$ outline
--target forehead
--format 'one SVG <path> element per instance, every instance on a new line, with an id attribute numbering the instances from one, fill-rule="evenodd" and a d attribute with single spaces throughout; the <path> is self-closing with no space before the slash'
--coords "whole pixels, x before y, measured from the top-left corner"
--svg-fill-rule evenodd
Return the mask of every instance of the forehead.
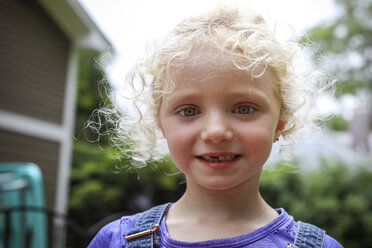
<path id="1" fill-rule="evenodd" d="M 237 66 L 242 67 L 250 67 L 249 62 L 239 53 L 235 53 L 223 50 L 219 48 L 215 48 L 209 45 L 203 45 L 193 49 L 187 57 L 179 60 L 172 64 L 171 69 L 171 74 L 177 74 L 177 72 L 185 70 L 192 71 L 196 74 L 200 74 L 204 75 L 209 73 L 210 71 L 215 70 L 237 69 Z"/>
<path id="2" fill-rule="evenodd" d="M 268 87 L 274 90 L 274 94 L 277 95 L 271 72 L 261 65 L 253 66 L 240 54 L 226 51 L 208 46 L 202 46 L 193 50 L 187 58 L 173 64 L 170 69 L 171 80 L 175 87 L 175 89 L 180 87 L 186 83 L 192 83 L 190 82 L 201 83 L 210 81 L 231 83 L 235 81 L 245 81 L 247 86 L 253 86 L 252 83 L 266 84 L 259 87 Z"/>

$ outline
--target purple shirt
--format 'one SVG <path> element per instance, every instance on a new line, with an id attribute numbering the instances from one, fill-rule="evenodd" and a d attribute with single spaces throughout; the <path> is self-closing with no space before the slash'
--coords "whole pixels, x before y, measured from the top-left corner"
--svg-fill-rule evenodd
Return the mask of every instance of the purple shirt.
<path id="1" fill-rule="evenodd" d="M 277 209 L 279 216 L 271 222 L 264 226 L 252 232 L 236 237 L 210 240 L 198 242 L 184 242 L 175 240 L 170 238 L 166 227 L 165 220 L 166 216 L 164 216 L 161 222 L 159 233 L 161 245 L 161 248 L 202 247 L 206 247 L 210 248 L 215 247 L 244 248 L 242 247 L 251 248 L 273 247 L 284 248 L 289 244 L 293 244 L 297 232 L 298 224 L 284 209 Z M 131 216 L 125 216 L 120 219 L 110 223 L 100 230 L 88 246 L 89 248 L 108 247 L 117 248 L 126 247 L 126 242 L 124 239 L 124 234 L 129 230 L 133 228 L 139 215 L 139 213 Z M 323 248 L 342 248 L 342 246 L 334 239 L 326 234 L 324 245 Z"/>

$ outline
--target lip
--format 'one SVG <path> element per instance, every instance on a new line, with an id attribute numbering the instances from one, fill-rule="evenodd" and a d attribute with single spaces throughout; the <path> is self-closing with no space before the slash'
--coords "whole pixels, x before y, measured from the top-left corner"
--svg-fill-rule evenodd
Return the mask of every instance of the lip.
<path id="1" fill-rule="evenodd" d="M 210 168 L 219 170 L 231 168 L 233 166 L 240 160 L 241 156 L 241 154 L 229 152 L 207 152 L 209 153 L 204 153 L 196 155 L 195 158 L 199 161 L 204 165 Z M 207 156 L 215 157 L 222 156 L 235 156 L 235 158 L 233 160 L 224 162 L 217 162 L 207 161 L 201 158 L 201 157 L 205 157 Z"/>

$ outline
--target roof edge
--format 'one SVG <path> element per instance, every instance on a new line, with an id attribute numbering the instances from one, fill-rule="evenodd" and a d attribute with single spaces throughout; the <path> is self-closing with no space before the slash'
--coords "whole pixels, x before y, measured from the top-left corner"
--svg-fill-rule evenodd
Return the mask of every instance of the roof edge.
<path id="1" fill-rule="evenodd" d="M 113 48 L 111 42 L 107 38 L 97 26 L 88 14 L 83 8 L 77 0 L 58 0 L 54 1 L 46 0 L 37 0 L 41 5 L 50 15 L 54 19 L 57 24 L 62 30 L 78 47 L 85 48 L 89 48 L 94 49 L 100 52 L 105 52 L 109 50 L 112 52 Z"/>

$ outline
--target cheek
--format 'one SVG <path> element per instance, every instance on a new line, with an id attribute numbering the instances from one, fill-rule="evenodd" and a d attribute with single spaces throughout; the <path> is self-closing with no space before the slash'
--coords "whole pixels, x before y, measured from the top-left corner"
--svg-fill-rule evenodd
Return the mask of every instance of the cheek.
<path id="1" fill-rule="evenodd" d="M 177 125 L 177 122 L 171 122 L 166 123 L 163 127 L 165 138 L 167 142 L 169 151 L 173 161 L 180 170 L 183 171 L 185 162 L 187 163 L 192 156 L 193 156 L 193 152 L 194 144 L 196 140 L 197 134 L 193 125 Z"/>
<path id="2" fill-rule="evenodd" d="M 185 123 L 181 121 L 176 117 L 170 117 L 172 118 L 162 119 L 161 120 L 163 124 L 162 127 L 163 133 L 168 142 L 173 142 L 176 144 L 185 142 L 189 142 L 197 136 L 198 130 L 198 123 L 194 122 L 195 123 Z"/>
<path id="3" fill-rule="evenodd" d="M 186 148 L 189 142 L 188 139 L 189 139 L 189 135 L 187 133 L 185 129 L 180 128 L 176 125 L 167 123 L 167 124 L 162 126 L 164 127 L 162 128 L 164 136 L 167 142 L 169 149 L 170 152 L 172 156 L 176 155 Z"/>
<path id="4" fill-rule="evenodd" d="M 172 159 L 172 160 L 178 169 L 185 173 L 186 168 L 185 167 L 185 162 L 190 155 L 191 154 L 187 152 L 190 150 L 190 147 L 188 146 L 183 142 L 178 142 L 177 143 L 178 139 L 169 139 L 168 137 L 167 141 L 169 152 Z"/>
<path id="5" fill-rule="evenodd" d="M 253 126 L 245 127 L 242 133 L 241 138 L 246 147 L 252 152 L 256 153 L 257 152 L 261 153 L 265 151 L 265 152 L 270 153 L 272 145 L 274 135 L 275 131 L 273 128 L 268 128 L 263 125 L 257 125 Z"/>

